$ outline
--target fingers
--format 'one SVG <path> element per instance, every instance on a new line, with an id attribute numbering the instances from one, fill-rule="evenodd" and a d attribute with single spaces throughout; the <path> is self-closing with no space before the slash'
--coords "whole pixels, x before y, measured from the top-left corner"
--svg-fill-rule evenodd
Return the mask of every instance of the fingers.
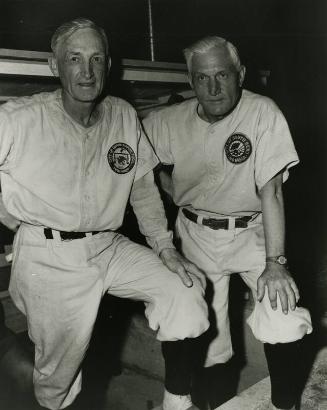
<path id="1" fill-rule="evenodd" d="M 278 287 L 268 284 L 268 294 L 272 310 L 276 310 L 278 305 L 278 297 L 279 297 L 281 308 L 284 314 L 288 314 L 290 308 L 293 312 L 296 308 L 296 304 L 299 299 L 299 293 L 297 287 L 293 281 L 293 287 L 289 283 L 283 287 Z"/>
<path id="2" fill-rule="evenodd" d="M 286 290 L 287 297 L 288 301 L 288 304 L 291 310 L 295 310 L 297 301 L 296 299 L 296 295 L 292 288 L 289 286 Z M 283 312 L 285 313 L 284 309 Z"/>
<path id="3" fill-rule="evenodd" d="M 282 310 L 284 314 L 288 313 L 289 300 L 290 301 L 290 305 L 292 309 L 293 303 L 295 301 L 294 294 L 292 295 L 292 293 L 287 293 L 283 288 L 278 290 L 273 286 L 271 286 L 267 285 L 268 289 L 268 295 L 270 302 L 271 307 L 274 311 L 277 310 L 278 304 L 278 296 L 280 301 Z M 262 298 L 258 301 L 261 302 Z M 293 296 L 293 300 L 292 297 Z"/>
<path id="4" fill-rule="evenodd" d="M 193 286 L 193 282 L 191 278 L 188 274 L 184 267 L 181 264 L 176 271 L 176 272 L 180 278 L 183 284 L 187 287 L 191 287 Z"/>
<path id="5" fill-rule="evenodd" d="M 260 278 L 259 278 L 257 282 L 257 301 L 260 302 L 263 300 L 265 293 L 265 287 L 266 285 L 264 281 Z"/>
<path id="6" fill-rule="evenodd" d="M 296 302 L 297 304 L 300 298 L 300 294 L 297 286 L 295 282 L 293 281 L 295 280 L 291 280 L 290 283 L 290 285 L 294 293 Z"/>
<path id="7" fill-rule="evenodd" d="M 274 286 L 269 286 L 268 284 L 268 296 L 270 301 L 271 307 L 274 310 L 278 309 L 277 308 L 277 292 Z"/>
<path id="8" fill-rule="evenodd" d="M 187 262 L 184 266 L 187 271 L 188 272 L 192 274 L 198 278 L 202 287 L 205 289 L 206 287 L 206 277 L 204 273 L 195 265 L 193 263 Z"/>
<path id="9" fill-rule="evenodd" d="M 193 286 L 193 282 L 191 278 L 188 274 L 186 270 L 183 265 L 179 262 L 173 261 L 175 262 L 169 261 L 165 261 L 164 263 L 170 271 L 171 271 L 177 274 L 180 278 L 183 284 L 187 287 L 191 287 Z"/>
<path id="10" fill-rule="evenodd" d="M 193 276 L 199 281 L 202 288 L 205 289 L 206 287 L 206 277 L 204 273 L 193 264 L 188 262 L 184 262 L 181 266 L 176 272 L 180 277 L 182 281 L 185 286 L 189 287 L 193 286 L 193 281 L 191 277 L 191 275 L 195 275 Z"/>
<path id="11" fill-rule="evenodd" d="M 160 257 L 165 265 L 173 272 L 177 274 L 180 278 L 183 284 L 187 287 L 193 287 L 193 281 L 190 274 L 194 275 L 199 281 L 204 290 L 206 286 L 206 279 L 204 273 L 194 264 L 185 258 L 181 255 L 174 249 L 166 249 L 161 252 Z"/>
<path id="12" fill-rule="evenodd" d="M 285 315 L 288 314 L 289 306 L 289 301 L 287 291 L 286 293 L 285 289 L 280 289 L 279 291 L 278 289 L 279 300 L 280 298 L 281 308 L 282 310 Z"/>

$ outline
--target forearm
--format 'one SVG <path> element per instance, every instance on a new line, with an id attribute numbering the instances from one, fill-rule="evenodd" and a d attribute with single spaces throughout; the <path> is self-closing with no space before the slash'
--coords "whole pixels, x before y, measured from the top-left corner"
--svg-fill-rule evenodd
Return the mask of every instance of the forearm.
<path id="1" fill-rule="evenodd" d="M 275 257 L 285 254 L 285 220 L 282 187 L 282 176 L 279 174 L 266 184 L 260 192 L 262 204 L 263 221 L 266 247 L 266 253 L 267 257 Z M 289 309 L 294 310 L 299 299 L 299 292 L 297 287 L 286 266 L 274 261 L 266 262 L 266 267 L 258 280 L 257 287 L 257 299 L 260 303 L 264 298 L 266 286 L 268 289 L 268 295 L 272 309 L 277 310 L 279 300 L 284 314 L 288 314 Z"/>
<path id="2" fill-rule="evenodd" d="M 263 224 L 264 228 L 266 253 L 267 256 L 274 256 L 283 255 L 285 252 L 285 221 L 284 206 L 282 188 L 282 179 L 281 175 L 278 175 L 267 183 L 260 192 L 262 207 Z"/>
<path id="3" fill-rule="evenodd" d="M 158 255 L 164 248 L 174 248 L 173 241 L 173 233 L 167 229 L 167 221 L 164 208 L 161 199 L 158 189 L 154 181 L 153 173 L 150 172 L 134 183 L 131 192 L 130 201 L 138 221 L 139 227 L 141 232 L 145 237 L 148 243 Z"/>
<path id="4" fill-rule="evenodd" d="M 159 171 L 159 175 L 160 183 L 162 188 L 165 192 L 171 199 L 172 201 L 173 194 L 173 190 L 171 174 L 170 176 L 165 170 L 161 170 Z"/>

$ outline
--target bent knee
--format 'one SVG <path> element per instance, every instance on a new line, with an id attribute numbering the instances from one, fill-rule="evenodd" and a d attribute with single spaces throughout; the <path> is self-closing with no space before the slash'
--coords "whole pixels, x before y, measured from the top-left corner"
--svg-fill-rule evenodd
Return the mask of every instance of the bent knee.
<path id="1" fill-rule="evenodd" d="M 175 308 L 178 314 L 189 317 L 191 321 L 193 316 L 194 318 L 203 316 L 207 317 L 208 313 L 208 308 L 207 303 L 204 298 L 205 291 L 198 281 L 194 281 L 192 287 L 187 287 L 183 284 L 175 288 L 174 294 L 172 296 L 173 299 L 172 302 L 176 307 Z"/>
<path id="2" fill-rule="evenodd" d="M 158 301 L 157 309 L 153 310 L 149 318 L 150 325 L 153 329 L 153 324 L 157 322 L 158 335 L 158 339 L 166 341 L 171 340 L 181 340 L 187 338 L 193 338 L 198 336 L 207 330 L 209 326 L 208 315 L 208 309 L 206 301 L 204 299 L 204 291 L 199 283 L 194 283 L 192 287 L 188 288 L 178 279 L 174 286 L 166 288 L 165 300 Z M 157 316 L 159 312 L 160 317 Z"/>
<path id="3" fill-rule="evenodd" d="M 188 287 L 184 285 L 180 277 L 176 274 L 172 274 L 167 282 L 166 280 L 164 292 L 166 292 L 169 296 L 174 297 L 181 298 L 186 301 L 188 300 L 192 301 L 193 300 L 199 300 L 204 298 L 205 290 L 196 276 L 190 274 L 192 281 L 192 286 Z"/>
<path id="4" fill-rule="evenodd" d="M 254 309 L 247 321 L 255 337 L 259 340 L 265 343 L 275 344 L 276 343 L 287 343 L 302 339 L 307 334 L 312 333 L 312 326 L 310 314 L 308 310 L 298 306 L 294 311 L 289 310 L 288 314 L 284 314 L 280 306 L 274 311 L 270 305 L 269 299 L 265 297 L 262 302 L 256 302 Z"/>

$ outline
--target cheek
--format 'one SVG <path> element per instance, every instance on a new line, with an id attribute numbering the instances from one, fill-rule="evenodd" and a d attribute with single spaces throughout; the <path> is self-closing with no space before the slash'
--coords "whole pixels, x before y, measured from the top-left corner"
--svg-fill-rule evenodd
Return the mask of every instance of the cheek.
<path id="1" fill-rule="evenodd" d="M 106 71 L 102 69 L 99 69 L 94 71 L 95 75 L 95 77 L 96 77 L 98 81 L 103 82 L 105 79 L 106 75 Z"/>
<path id="2" fill-rule="evenodd" d="M 78 70 L 66 69 L 61 75 L 61 80 L 63 84 L 69 85 L 73 83 L 74 79 L 76 76 L 76 71 Z"/>
<path id="3" fill-rule="evenodd" d="M 69 76 L 65 75 L 63 76 L 61 76 L 61 82 L 64 88 L 70 88 L 71 84 L 71 80 Z"/>
<path id="4" fill-rule="evenodd" d="M 239 93 L 239 89 L 233 85 L 234 86 L 230 86 L 226 88 L 228 96 L 231 101 L 235 101 L 237 98 Z"/>
<path id="5" fill-rule="evenodd" d="M 105 66 L 101 64 L 93 64 L 93 71 L 96 75 L 100 76 L 105 74 L 106 70 Z"/>
<path id="6" fill-rule="evenodd" d="M 203 85 L 194 85 L 194 91 L 198 99 L 200 100 L 206 96 L 207 94 L 207 87 L 206 87 Z"/>

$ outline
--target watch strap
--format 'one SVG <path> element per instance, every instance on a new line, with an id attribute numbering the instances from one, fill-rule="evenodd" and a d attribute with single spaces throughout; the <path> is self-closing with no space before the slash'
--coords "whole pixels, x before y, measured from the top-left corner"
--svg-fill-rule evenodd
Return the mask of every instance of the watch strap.
<path id="1" fill-rule="evenodd" d="M 266 262 L 271 262 L 276 263 L 280 265 L 285 266 L 287 265 L 287 259 L 285 255 L 280 255 L 276 256 L 266 257 Z"/>

